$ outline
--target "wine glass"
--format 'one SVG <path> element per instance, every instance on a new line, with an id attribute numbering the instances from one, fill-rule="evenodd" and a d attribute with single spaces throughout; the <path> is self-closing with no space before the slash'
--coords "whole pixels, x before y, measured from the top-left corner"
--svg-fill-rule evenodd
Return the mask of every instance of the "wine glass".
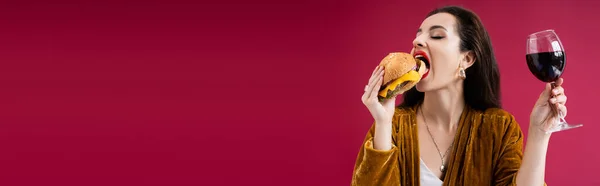
<path id="1" fill-rule="evenodd" d="M 558 35 L 551 29 L 530 34 L 527 38 L 527 48 L 526 59 L 529 69 L 537 79 L 548 83 L 552 83 L 552 90 L 555 86 L 554 82 L 562 75 L 566 65 L 566 58 L 563 46 L 559 39 Z M 568 124 L 564 118 L 563 114 L 559 112 L 555 106 L 551 104 L 552 109 L 559 117 L 558 125 L 549 129 L 546 133 L 549 133 L 566 130 L 583 126 L 583 124 Z"/>

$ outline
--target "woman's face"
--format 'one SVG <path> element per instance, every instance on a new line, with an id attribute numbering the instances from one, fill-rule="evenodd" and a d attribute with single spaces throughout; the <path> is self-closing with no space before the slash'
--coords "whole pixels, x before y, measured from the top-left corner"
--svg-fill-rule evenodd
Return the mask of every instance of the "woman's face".
<path id="1" fill-rule="evenodd" d="M 465 55 L 468 53 L 461 53 L 459 48 L 460 42 L 460 37 L 456 30 L 456 20 L 453 15 L 446 13 L 437 13 L 425 19 L 418 30 L 417 35 L 413 42 L 413 48 L 411 52 L 414 56 L 418 56 L 423 55 L 429 61 L 428 67 L 429 71 L 424 75 L 422 80 L 416 86 L 417 90 L 424 92 L 442 89 L 454 85 L 460 79 L 458 75 L 458 68 L 462 67 L 466 69 L 468 64 L 467 61 L 473 57 Z"/>

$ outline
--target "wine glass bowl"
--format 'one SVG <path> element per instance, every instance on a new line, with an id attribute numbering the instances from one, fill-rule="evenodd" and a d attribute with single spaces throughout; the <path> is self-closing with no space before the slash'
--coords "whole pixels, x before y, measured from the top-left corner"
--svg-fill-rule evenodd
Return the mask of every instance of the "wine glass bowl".
<path id="1" fill-rule="evenodd" d="M 566 65 L 566 57 L 561 43 L 558 37 L 553 30 L 546 30 L 544 31 L 537 32 L 528 36 L 527 45 L 527 53 L 526 58 L 529 69 L 535 76 L 535 77 L 544 82 L 555 82 L 562 74 Z"/>

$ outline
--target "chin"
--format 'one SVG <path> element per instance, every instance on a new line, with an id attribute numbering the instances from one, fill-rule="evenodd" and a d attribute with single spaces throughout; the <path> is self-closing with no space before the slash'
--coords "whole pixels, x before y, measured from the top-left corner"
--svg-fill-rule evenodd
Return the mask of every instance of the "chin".
<path id="1" fill-rule="evenodd" d="M 426 85 L 424 85 L 424 82 L 420 82 L 422 83 L 418 83 L 415 87 L 415 89 L 419 92 L 426 92 L 428 90 Z"/>
<path id="2" fill-rule="evenodd" d="M 441 89 L 441 87 L 437 86 L 435 85 L 437 84 L 432 84 L 429 82 L 425 82 L 421 81 L 423 82 L 418 83 L 415 87 L 417 91 L 422 92 L 426 92 L 435 91 Z"/>

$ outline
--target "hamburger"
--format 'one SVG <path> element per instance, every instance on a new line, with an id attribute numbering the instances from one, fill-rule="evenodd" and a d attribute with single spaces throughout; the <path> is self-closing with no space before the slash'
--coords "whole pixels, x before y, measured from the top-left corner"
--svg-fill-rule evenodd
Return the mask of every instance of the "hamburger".
<path id="1" fill-rule="evenodd" d="M 380 88 L 378 96 L 379 100 L 388 99 L 404 93 L 406 91 L 412 88 L 420 81 L 422 77 L 427 71 L 426 63 L 421 60 L 421 58 L 416 58 L 411 55 L 407 53 L 401 52 L 395 52 L 389 54 L 383 59 L 379 65 L 380 66 L 384 67 L 385 71 L 383 78 L 382 86 Z"/>

